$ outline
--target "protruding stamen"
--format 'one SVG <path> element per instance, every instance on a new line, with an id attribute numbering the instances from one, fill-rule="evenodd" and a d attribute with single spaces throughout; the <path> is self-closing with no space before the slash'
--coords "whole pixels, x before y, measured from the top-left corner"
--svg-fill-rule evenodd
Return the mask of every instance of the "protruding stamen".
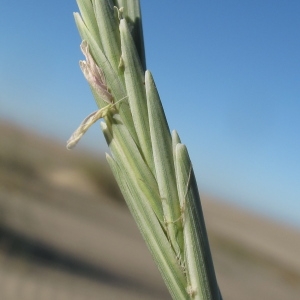
<path id="1" fill-rule="evenodd" d="M 109 105 L 92 113 L 84 119 L 80 125 L 75 131 L 72 135 L 67 142 L 67 149 L 71 149 L 75 147 L 79 141 L 89 128 L 98 120 L 102 118 L 106 115 L 108 111 L 111 107 L 111 105 Z"/>
<path id="2" fill-rule="evenodd" d="M 80 48 L 85 56 L 86 57 L 86 61 L 79 61 L 80 67 L 85 77 L 90 84 L 95 90 L 98 95 L 106 102 L 110 104 L 114 103 L 113 102 L 113 98 L 112 94 L 108 91 L 108 89 L 103 71 L 98 67 L 89 51 L 89 47 L 86 41 L 84 40 L 81 44 Z"/>

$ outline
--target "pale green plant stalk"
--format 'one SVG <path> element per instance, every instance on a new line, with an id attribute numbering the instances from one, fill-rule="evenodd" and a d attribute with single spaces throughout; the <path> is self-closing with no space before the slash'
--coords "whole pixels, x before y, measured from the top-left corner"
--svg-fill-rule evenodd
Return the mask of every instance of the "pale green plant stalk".
<path id="1" fill-rule="evenodd" d="M 72 148 L 93 123 L 102 118 L 101 128 L 111 151 L 111 156 L 107 154 L 107 159 L 128 206 L 173 298 L 180 299 L 218 300 L 222 298 L 217 284 L 197 186 L 193 170 L 186 147 L 181 142 L 175 130 L 171 135 L 156 86 L 150 72 L 146 70 L 146 66 L 139 0 L 77 0 L 80 12 L 73 14 L 82 40 L 81 49 L 87 60 L 80 62 L 80 66 L 90 86 L 99 109 L 86 118 L 68 141 L 67 147 Z"/>

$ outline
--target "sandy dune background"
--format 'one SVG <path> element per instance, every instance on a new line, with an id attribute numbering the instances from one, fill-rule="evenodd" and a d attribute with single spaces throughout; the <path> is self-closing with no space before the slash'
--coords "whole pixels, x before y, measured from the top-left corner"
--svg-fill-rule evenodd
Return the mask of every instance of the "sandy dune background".
<path id="1" fill-rule="evenodd" d="M 120 194 L 116 187 L 105 161 L 87 153 L 69 152 L 62 145 L 42 138 L 6 123 L 0 123 L 1 144 L 0 149 L 0 299 L 20 300 L 45 299 L 171 299 L 145 245 L 127 209 L 120 200 Z M 300 299 L 300 235 L 299 231 L 266 219 L 202 194 L 202 202 L 218 280 L 224 299 L 263 299 L 267 300 Z"/>

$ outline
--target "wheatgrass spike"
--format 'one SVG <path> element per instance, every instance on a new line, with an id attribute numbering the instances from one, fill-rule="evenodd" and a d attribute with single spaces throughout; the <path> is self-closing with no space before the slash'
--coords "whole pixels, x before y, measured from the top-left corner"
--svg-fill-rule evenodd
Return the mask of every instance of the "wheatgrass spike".
<path id="1" fill-rule="evenodd" d="M 181 144 L 177 132 L 170 133 L 161 102 L 150 71 L 145 72 L 146 68 L 141 17 L 139 0 L 77 0 L 81 15 L 75 12 L 74 17 L 83 42 L 86 61 L 81 62 L 82 70 L 92 90 L 99 109 L 84 120 L 68 142 L 69 147 L 74 146 L 90 126 L 100 118 L 105 120 L 100 125 L 113 156 L 106 156 L 132 214 L 173 298 L 177 300 L 222 300 L 216 280 L 197 186 L 189 157 L 185 146 Z"/>

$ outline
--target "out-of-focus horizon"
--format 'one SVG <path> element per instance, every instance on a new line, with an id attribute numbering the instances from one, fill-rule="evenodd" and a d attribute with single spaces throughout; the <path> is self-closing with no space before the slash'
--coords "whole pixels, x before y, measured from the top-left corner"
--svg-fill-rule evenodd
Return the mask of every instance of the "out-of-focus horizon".
<path id="1" fill-rule="evenodd" d="M 0 121 L 1 146 L 0 151 L 0 300 L 6 300 L 89 299 L 168 300 L 170 296 L 132 217 L 126 207 L 103 155 L 94 155 L 90 153 L 78 151 L 69 152 L 58 143 Z M 300 231 L 269 220 L 202 194 L 201 198 L 210 244 L 219 286 L 224 299 L 243 300 L 261 299 L 268 300 L 298 300 L 300 291 Z"/>
<path id="2" fill-rule="evenodd" d="M 200 190 L 215 195 L 287 223 L 300 227 L 299 213 L 300 209 L 300 140 L 299 136 L 300 120 L 300 57 L 299 20 L 300 6 L 299 1 L 252 1 L 248 3 L 237 1 L 227 1 L 223 3 L 210 3 L 198 2 L 188 5 L 184 2 L 163 2 L 141 1 L 147 64 L 156 81 L 171 129 L 176 129 L 189 150 L 196 173 Z M 0 52 L 0 117 L 65 142 L 84 118 L 97 108 L 87 85 L 78 67 L 78 60 L 83 58 L 79 49 L 80 39 L 71 13 L 78 10 L 75 1 L 61 1 L 55 0 L 50 2 L 30 1 L 16 3 L 7 1 L 1 4 L 0 21 L 0 30 L 2 41 Z M 99 126 L 95 125 L 78 145 L 79 149 L 88 148 L 98 152 L 107 150 Z"/>

